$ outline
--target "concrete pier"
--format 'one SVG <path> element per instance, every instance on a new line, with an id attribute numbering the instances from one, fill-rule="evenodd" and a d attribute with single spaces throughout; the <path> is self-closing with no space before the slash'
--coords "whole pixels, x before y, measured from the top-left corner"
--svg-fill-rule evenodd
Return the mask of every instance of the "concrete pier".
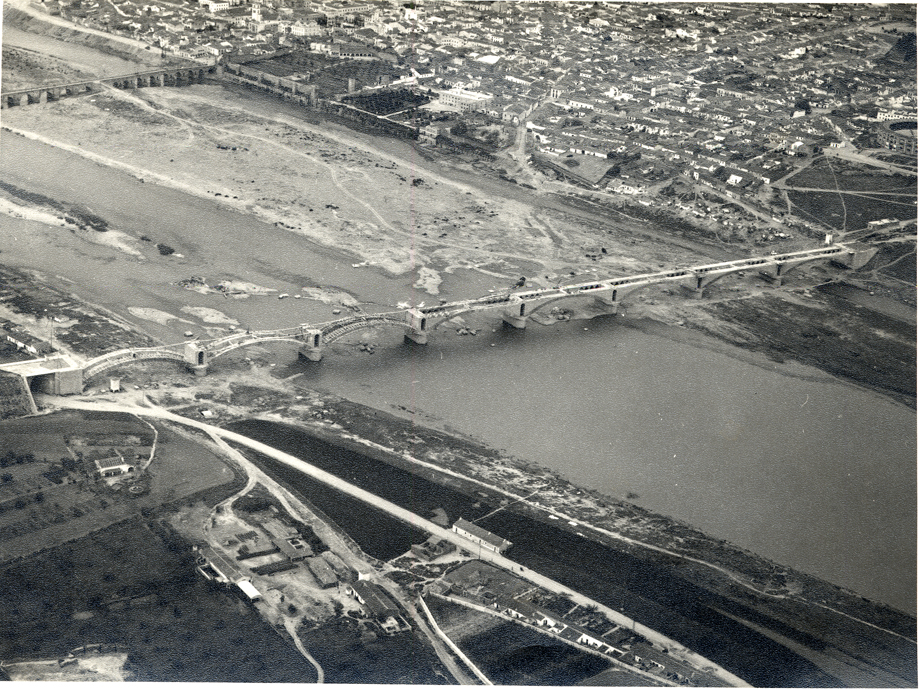
<path id="1" fill-rule="evenodd" d="M 303 331 L 302 336 L 304 343 L 298 351 L 298 356 L 314 362 L 322 361 L 324 345 L 321 329 L 309 329 Z"/>

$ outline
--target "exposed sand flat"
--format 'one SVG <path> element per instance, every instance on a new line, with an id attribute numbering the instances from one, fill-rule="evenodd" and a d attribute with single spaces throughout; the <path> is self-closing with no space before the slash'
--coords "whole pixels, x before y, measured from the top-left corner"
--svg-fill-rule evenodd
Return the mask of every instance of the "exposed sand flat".
<path id="1" fill-rule="evenodd" d="M 165 325 L 174 320 L 187 323 L 192 323 L 192 321 L 186 320 L 172 314 L 152 308 L 142 307 L 128 307 L 127 310 L 133 315 L 139 318 Z"/>
<path id="2" fill-rule="evenodd" d="M 576 219 L 499 196 L 484 196 L 479 190 L 403 160 L 364 141 L 281 114 L 261 113 L 261 104 L 251 104 L 218 86 L 195 85 L 190 87 L 146 89 L 136 92 L 108 91 L 89 98 L 72 99 L 5 115 L 3 126 L 125 172 L 137 178 L 212 199 L 233 209 L 251 214 L 331 248 L 342 249 L 394 275 L 428 269 L 417 276 L 419 288 L 437 294 L 439 273 L 449 266 L 492 266 L 487 272 L 507 277 L 524 274 L 571 272 L 591 263 L 584 256 L 602 241 L 608 249 L 606 271 L 615 270 L 627 248 L 615 237 Z M 139 137 L 156 145 L 136 146 Z"/>
<path id="3" fill-rule="evenodd" d="M 204 307 L 198 307 L 184 306 L 182 311 L 198 318 L 206 323 L 218 324 L 239 325 L 239 321 L 217 310 Z"/>

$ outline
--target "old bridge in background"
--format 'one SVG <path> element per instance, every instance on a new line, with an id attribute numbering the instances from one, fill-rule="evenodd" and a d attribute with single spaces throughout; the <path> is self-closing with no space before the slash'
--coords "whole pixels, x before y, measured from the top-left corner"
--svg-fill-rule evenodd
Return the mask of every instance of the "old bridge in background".
<path id="1" fill-rule="evenodd" d="M 626 277 L 609 278 L 558 287 L 492 294 L 474 299 L 374 314 L 362 314 L 320 324 L 306 324 L 274 330 L 242 332 L 210 340 L 196 340 L 158 347 L 118 350 L 87 361 L 82 368 L 82 380 L 134 361 L 159 359 L 181 362 L 198 375 L 205 375 L 211 360 L 243 347 L 274 341 L 290 341 L 300 345 L 299 355 L 313 361 L 320 361 L 325 347 L 349 333 L 382 326 L 402 329 L 406 338 L 418 344 L 426 344 L 430 333 L 443 323 L 471 312 L 500 310 L 503 321 L 516 328 L 524 328 L 529 316 L 552 303 L 568 299 L 589 297 L 608 307 L 606 314 L 615 313 L 619 304 L 629 296 L 646 287 L 668 283 L 679 284 L 698 299 L 705 288 L 726 275 L 751 270 L 760 272 L 778 286 L 789 272 L 805 264 L 822 261 L 831 261 L 853 269 L 862 268 L 875 254 L 878 249 L 837 244 L 816 249 L 738 260 Z"/>
<path id="2" fill-rule="evenodd" d="M 203 82 L 208 75 L 219 75 L 221 68 L 217 66 L 204 66 L 196 64 L 182 67 L 163 68 L 124 75 L 58 85 L 40 86 L 0 93 L 0 109 L 55 101 L 65 97 L 81 95 L 100 91 L 105 86 L 121 89 L 134 89 L 143 87 L 168 86 L 180 86 Z"/>

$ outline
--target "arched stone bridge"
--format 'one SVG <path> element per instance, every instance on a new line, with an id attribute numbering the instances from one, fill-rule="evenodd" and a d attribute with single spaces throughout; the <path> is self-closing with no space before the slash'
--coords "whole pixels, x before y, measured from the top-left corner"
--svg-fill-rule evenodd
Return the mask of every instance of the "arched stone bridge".
<path id="1" fill-rule="evenodd" d="M 426 344 L 430 333 L 443 323 L 467 313 L 491 310 L 501 310 L 503 320 L 515 328 L 524 328 L 530 315 L 552 303 L 566 299 L 591 297 L 610 308 L 608 313 L 615 313 L 617 305 L 629 296 L 646 287 L 667 283 L 679 284 L 695 297 L 701 297 L 705 288 L 726 275 L 755 269 L 778 285 L 789 272 L 803 265 L 820 261 L 831 261 L 853 269 L 862 268 L 875 254 L 878 249 L 837 244 L 817 249 L 731 261 L 627 277 L 613 278 L 550 288 L 492 294 L 476 299 L 375 314 L 362 314 L 320 324 L 306 324 L 276 330 L 243 332 L 211 340 L 198 340 L 160 347 L 120 350 L 90 360 L 83 367 L 83 380 L 133 361 L 156 359 L 182 361 L 198 375 L 204 375 L 211 360 L 243 347 L 271 341 L 290 341 L 300 345 L 299 355 L 314 361 L 320 361 L 325 346 L 352 332 L 383 326 L 402 328 L 406 338 L 419 344 Z"/>
<path id="2" fill-rule="evenodd" d="M 133 89 L 141 87 L 164 86 L 179 86 L 202 82 L 208 74 L 219 74 L 221 68 L 217 66 L 203 66 L 198 64 L 184 67 L 163 68 L 130 74 L 65 84 L 35 87 L 0 93 L 0 109 L 55 101 L 65 97 L 97 92 L 105 85 L 121 89 Z"/>

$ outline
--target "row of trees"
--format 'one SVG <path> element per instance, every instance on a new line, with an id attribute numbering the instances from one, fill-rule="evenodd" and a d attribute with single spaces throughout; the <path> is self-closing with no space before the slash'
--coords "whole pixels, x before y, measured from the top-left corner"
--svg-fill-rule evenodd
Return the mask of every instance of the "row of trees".
<path id="1" fill-rule="evenodd" d="M 28 464 L 36 461 L 34 454 L 30 452 L 20 454 L 10 450 L 4 455 L 0 456 L 0 468 L 5 468 L 19 464 Z"/>

